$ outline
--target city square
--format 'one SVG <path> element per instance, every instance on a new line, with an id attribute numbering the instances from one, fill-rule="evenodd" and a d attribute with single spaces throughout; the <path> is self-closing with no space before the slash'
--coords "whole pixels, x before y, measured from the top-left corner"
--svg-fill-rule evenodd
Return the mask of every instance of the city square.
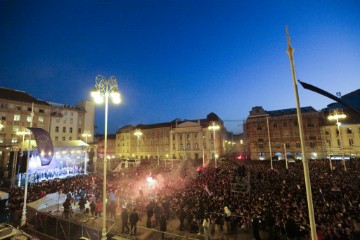
<path id="1" fill-rule="evenodd" d="M 0 0 L 0 51 L 1 55 L 0 78 L 0 239 L 120 240 L 124 239 L 273 240 L 360 240 L 360 91 L 359 87 L 360 39 L 358 5 L 356 1 L 278 1 L 262 2 L 224 0 L 176 1 L 64 1 L 35 2 Z"/>

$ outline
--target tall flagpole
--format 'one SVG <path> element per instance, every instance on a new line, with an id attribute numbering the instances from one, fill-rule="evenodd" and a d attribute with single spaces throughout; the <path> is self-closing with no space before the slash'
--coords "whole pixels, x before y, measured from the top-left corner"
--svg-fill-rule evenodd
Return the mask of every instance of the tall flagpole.
<path id="1" fill-rule="evenodd" d="M 315 221 L 312 197 L 312 193 L 310 179 L 308 161 L 305 154 L 305 145 L 303 140 L 304 138 L 304 133 L 303 129 L 301 112 L 297 86 L 296 81 L 296 76 L 294 62 L 294 50 L 291 45 L 290 41 L 290 37 L 288 32 L 288 28 L 286 25 L 286 33 L 288 45 L 288 48 L 286 52 L 288 55 L 290 60 L 292 75 L 292 82 L 293 80 L 295 98 L 297 111 L 297 115 L 299 128 L 300 138 L 302 153 L 302 158 L 304 173 L 305 184 L 306 190 L 306 194 L 308 206 L 308 210 L 311 232 L 311 239 L 316 240 L 317 238 Z"/>
<path id="2" fill-rule="evenodd" d="M 22 213 L 21 224 L 19 225 L 24 226 L 26 223 L 26 208 L 27 204 L 28 186 L 28 176 L 29 164 L 30 156 L 31 138 L 31 132 L 29 135 L 29 141 L 27 154 L 26 173 L 25 181 L 24 196 L 23 210 Z M 34 103 L 32 103 L 31 119 L 30 123 L 30 127 L 32 127 L 34 112 Z"/>

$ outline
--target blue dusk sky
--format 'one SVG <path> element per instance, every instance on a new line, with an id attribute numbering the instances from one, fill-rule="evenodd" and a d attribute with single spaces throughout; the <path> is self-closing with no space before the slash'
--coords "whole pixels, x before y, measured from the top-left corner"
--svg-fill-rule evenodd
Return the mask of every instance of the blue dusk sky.
<path id="1" fill-rule="evenodd" d="M 71 105 L 84 100 L 91 100 L 90 91 L 94 86 L 96 76 L 100 74 L 108 78 L 112 75 L 116 77 L 122 97 L 122 105 L 109 105 L 109 133 L 115 133 L 118 128 L 128 124 L 147 124 L 172 121 L 176 118 L 185 119 L 200 119 L 213 112 L 223 119 L 228 130 L 238 133 L 242 131 L 242 123 L 254 106 L 261 106 L 266 110 L 275 110 L 296 107 L 289 59 L 286 53 L 287 45 L 285 26 L 288 25 L 293 47 L 297 78 L 334 94 L 340 91 L 343 95 L 360 88 L 360 0 L 295 1 L 219 0 L 164 0 L 160 1 L 136 0 L 64 1 L 42 0 L 0 0 L 0 86 L 24 91 L 39 99 Z M 332 101 L 325 97 L 305 89 L 298 85 L 301 107 L 312 106 L 319 111 Z M 104 133 L 104 105 L 96 105 L 96 133 Z"/>

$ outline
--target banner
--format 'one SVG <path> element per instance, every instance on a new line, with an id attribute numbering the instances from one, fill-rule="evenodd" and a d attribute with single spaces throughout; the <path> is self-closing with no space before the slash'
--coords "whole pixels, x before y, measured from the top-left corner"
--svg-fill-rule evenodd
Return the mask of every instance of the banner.
<path id="1" fill-rule="evenodd" d="M 41 164 L 42 166 L 49 165 L 52 160 L 54 153 L 53 145 L 50 136 L 49 132 L 41 128 L 27 127 L 33 133 L 37 145 L 37 149 L 40 156 Z"/>

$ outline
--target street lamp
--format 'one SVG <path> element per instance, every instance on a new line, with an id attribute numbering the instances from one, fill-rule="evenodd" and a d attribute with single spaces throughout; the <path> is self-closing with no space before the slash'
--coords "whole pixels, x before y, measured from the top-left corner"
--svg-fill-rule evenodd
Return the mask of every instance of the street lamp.
<path id="1" fill-rule="evenodd" d="M 25 135 L 30 135 L 30 132 L 25 130 L 26 131 L 19 131 L 15 133 L 18 135 L 22 135 L 21 151 L 25 150 L 23 148 L 25 139 Z M 18 164 L 18 160 L 16 157 L 16 161 L 15 168 L 13 170 L 13 176 L 14 176 L 16 171 L 16 167 Z M 21 179 L 19 176 L 18 185 L 19 187 L 21 184 Z M 19 172 L 19 168 L 18 171 L 17 176 Z"/>
<path id="2" fill-rule="evenodd" d="M 107 163 L 107 141 L 108 107 L 108 103 L 110 96 L 114 104 L 119 104 L 121 101 L 120 94 L 118 91 L 118 87 L 115 76 L 111 76 L 107 81 L 103 75 L 98 75 L 95 80 L 96 84 L 95 83 L 95 88 L 91 93 L 91 95 L 94 99 L 96 103 L 103 103 L 105 98 L 105 115 L 104 146 L 104 158 L 103 162 L 104 166 L 103 171 L 103 210 L 102 214 L 103 218 L 102 240 L 107 240 L 106 233 L 106 194 L 107 196 L 106 187 Z"/>
<path id="3" fill-rule="evenodd" d="M 336 120 L 336 122 L 339 138 L 339 142 L 340 152 L 342 149 L 342 159 L 344 166 L 344 170 L 347 171 L 347 170 L 344 157 L 344 150 L 341 148 L 343 148 L 341 130 L 340 125 L 341 127 L 341 122 L 339 122 L 339 119 L 345 119 L 346 117 L 346 116 L 343 111 L 343 109 L 337 108 L 336 109 L 332 109 L 330 110 L 330 114 L 328 117 L 329 120 Z M 331 157 L 330 158 L 330 167 L 332 171 Z"/>
<path id="4" fill-rule="evenodd" d="M 216 151 L 216 142 L 215 131 L 220 129 L 220 127 L 216 122 L 212 121 L 210 125 L 209 124 L 208 129 L 213 131 L 214 147 L 213 152 L 214 150 L 213 154 L 215 159 L 215 168 L 217 168 L 217 164 Z"/>
<path id="5" fill-rule="evenodd" d="M 24 196 L 23 210 L 22 211 L 21 224 L 19 225 L 23 226 L 25 225 L 27 221 L 26 214 L 27 199 L 28 191 L 28 175 L 30 156 L 31 139 L 31 135 L 29 135 L 29 140 L 27 152 L 26 171 L 25 177 Z M 30 128 L 31 126 L 32 128 L 34 113 L 34 103 L 32 103 L 31 112 Z"/>
<path id="6" fill-rule="evenodd" d="M 85 137 L 85 142 L 88 143 L 88 141 L 87 141 L 89 136 L 90 138 L 92 135 L 88 133 L 84 133 L 83 135 L 82 133 L 82 137 Z"/>
<path id="7" fill-rule="evenodd" d="M 138 157 L 139 140 L 140 138 L 143 134 L 141 130 L 140 129 L 136 129 L 134 133 L 134 136 L 138 137 L 137 138 L 137 144 L 136 153 L 136 157 Z"/>

